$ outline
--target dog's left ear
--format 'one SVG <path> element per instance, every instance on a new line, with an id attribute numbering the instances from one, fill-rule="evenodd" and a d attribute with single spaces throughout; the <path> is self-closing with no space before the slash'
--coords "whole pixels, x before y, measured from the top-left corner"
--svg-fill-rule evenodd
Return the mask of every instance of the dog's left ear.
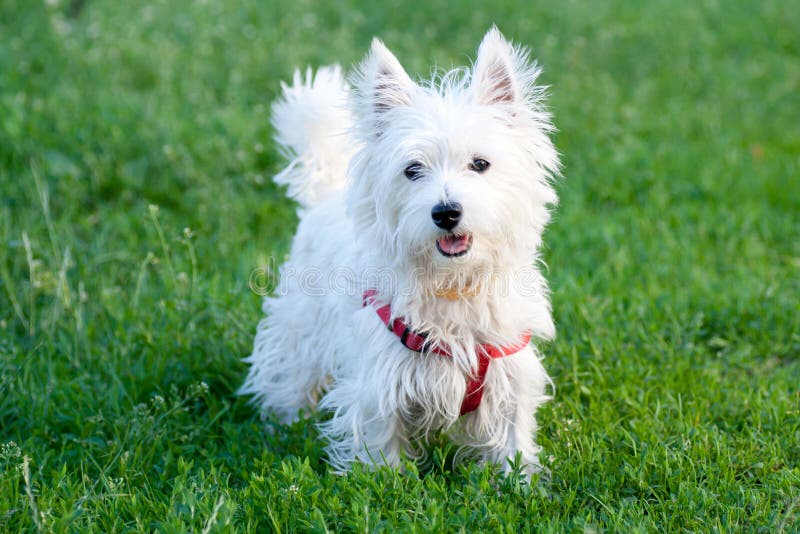
<path id="1" fill-rule="evenodd" d="M 473 68 L 473 74 L 471 87 L 479 103 L 489 105 L 503 103 L 514 103 L 523 99 L 521 83 L 519 78 L 517 57 L 518 53 L 496 27 L 492 27 L 485 35 L 480 45 L 476 62 Z"/>

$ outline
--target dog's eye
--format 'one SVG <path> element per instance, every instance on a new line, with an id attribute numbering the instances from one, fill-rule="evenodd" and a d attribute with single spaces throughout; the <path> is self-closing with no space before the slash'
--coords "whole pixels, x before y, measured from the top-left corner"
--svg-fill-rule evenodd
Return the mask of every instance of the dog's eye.
<path id="1" fill-rule="evenodd" d="M 490 164 L 489 162 L 481 158 L 476 158 L 470 163 L 469 168 L 470 170 L 479 173 L 483 173 L 489 168 Z"/>
<path id="2" fill-rule="evenodd" d="M 404 173 L 406 177 L 410 180 L 414 181 L 422 177 L 424 169 L 423 164 L 415 161 L 411 163 L 405 168 Z"/>

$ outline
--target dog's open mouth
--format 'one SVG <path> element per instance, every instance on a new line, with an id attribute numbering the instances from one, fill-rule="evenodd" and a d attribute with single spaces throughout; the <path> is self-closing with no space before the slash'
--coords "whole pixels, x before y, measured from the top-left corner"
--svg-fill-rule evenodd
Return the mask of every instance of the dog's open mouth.
<path id="1" fill-rule="evenodd" d="M 452 234 L 448 234 L 438 238 L 436 242 L 437 250 L 443 255 L 447 257 L 457 257 L 465 254 L 472 248 L 473 239 L 471 234 L 456 235 Z"/>

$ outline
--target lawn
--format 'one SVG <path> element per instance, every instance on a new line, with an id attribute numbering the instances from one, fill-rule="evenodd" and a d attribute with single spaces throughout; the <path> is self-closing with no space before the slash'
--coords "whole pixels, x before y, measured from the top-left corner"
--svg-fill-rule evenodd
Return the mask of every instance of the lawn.
<path id="1" fill-rule="evenodd" d="M 800 532 L 800 15 L 791 2 L 496 1 L 483 6 L 445 2 L 178 1 L 0 0 L 0 532 L 221 531 L 690 531 Z M 237 397 L 260 311 L 260 297 L 248 288 L 251 271 L 285 255 L 296 223 L 295 208 L 270 181 L 283 164 L 271 139 L 269 104 L 294 66 L 357 62 L 374 34 L 382 37 L 415 76 L 428 76 L 431 67 L 465 64 L 492 21 L 509 37 L 530 47 L 545 68 L 564 166 L 560 206 L 544 240 L 558 339 L 544 347 L 556 397 L 540 413 L 543 460 L 551 472 L 529 486 L 476 464 L 452 464 L 453 447 L 435 442 L 430 464 L 404 472 L 356 470 L 344 477 L 329 473 L 312 421 L 266 431 L 247 401 Z"/>

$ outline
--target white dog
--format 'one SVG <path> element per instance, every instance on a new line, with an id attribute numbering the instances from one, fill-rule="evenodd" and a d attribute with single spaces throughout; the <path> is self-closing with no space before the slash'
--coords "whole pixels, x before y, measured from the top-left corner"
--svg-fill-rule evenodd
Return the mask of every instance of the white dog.
<path id="1" fill-rule="evenodd" d="M 337 65 L 294 76 L 294 83 L 273 106 L 276 139 L 293 159 L 276 178 L 301 205 L 301 220 L 288 260 L 282 268 L 278 295 L 264 300 L 265 319 L 259 324 L 248 377 L 240 392 L 252 395 L 262 410 L 290 423 L 317 404 L 332 416 L 319 426 L 333 467 L 344 472 L 356 461 L 395 466 L 404 458 L 420 458 L 427 436 L 442 430 L 473 456 L 508 467 L 518 454 L 528 473 L 539 469 L 534 412 L 548 397 L 545 390 L 550 382 L 530 338 L 551 339 L 554 335 L 546 284 L 536 267 L 542 234 L 557 197 L 549 182 L 559 169 L 558 156 L 548 136 L 554 128 L 542 106 L 543 89 L 534 84 L 540 71 L 525 50 L 509 44 L 495 27 L 484 36 L 473 68 L 455 69 L 420 85 L 411 80 L 393 54 L 377 39 L 357 72 L 352 92 Z"/>

